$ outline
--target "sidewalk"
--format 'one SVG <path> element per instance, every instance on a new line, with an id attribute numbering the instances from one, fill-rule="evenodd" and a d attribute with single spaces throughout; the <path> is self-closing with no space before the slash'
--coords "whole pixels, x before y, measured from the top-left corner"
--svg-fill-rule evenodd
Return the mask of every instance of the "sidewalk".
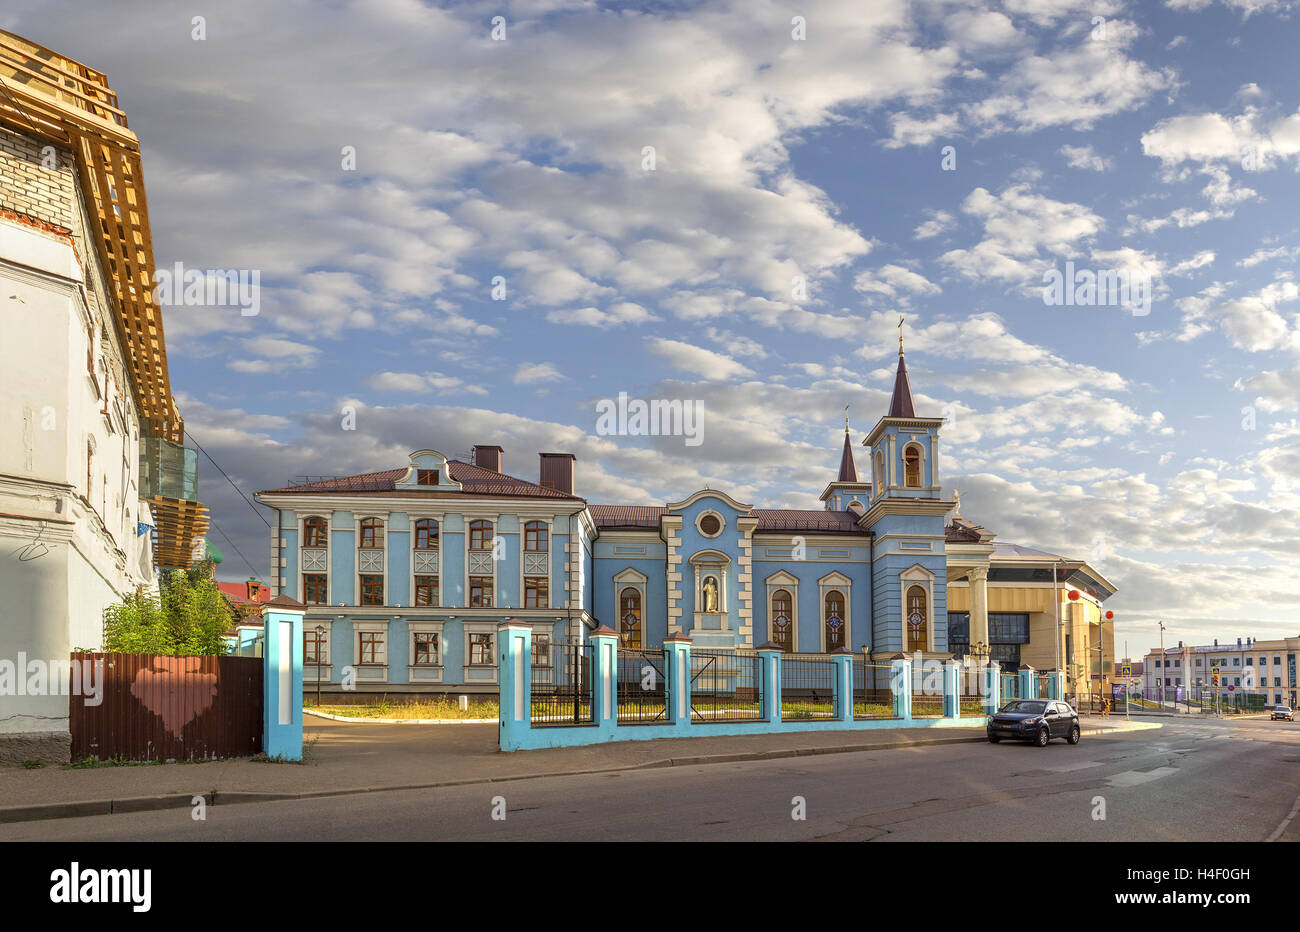
<path id="1" fill-rule="evenodd" d="M 631 741 L 585 747 L 503 753 L 497 749 L 497 725 L 398 725 L 309 719 L 304 731 L 308 747 L 303 764 L 258 762 L 246 759 L 189 764 L 113 767 L 82 770 L 0 768 L 0 823 L 95 815 L 190 806 L 193 796 L 203 796 L 209 805 L 241 803 L 504 781 L 538 777 L 655 767 L 686 766 L 820 754 L 911 748 L 986 740 L 983 728 L 927 728 Z M 1084 736 L 1161 727 L 1157 724 L 1092 719 L 1082 722 Z"/>

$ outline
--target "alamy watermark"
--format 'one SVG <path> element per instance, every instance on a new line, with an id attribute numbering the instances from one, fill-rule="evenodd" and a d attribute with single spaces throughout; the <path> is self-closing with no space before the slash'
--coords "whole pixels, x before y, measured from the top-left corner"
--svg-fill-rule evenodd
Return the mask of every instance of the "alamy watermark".
<path id="1" fill-rule="evenodd" d="M 260 270 L 254 269 L 223 270 L 219 269 L 186 269 L 181 262 L 176 262 L 171 269 L 160 268 L 155 272 L 156 283 L 154 291 L 155 300 L 161 306 L 239 307 L 243 317 L 257 316 L 260 312 Z"/>
<path id="2" fill-rule="evenodd" d="M 682 436 L 687 447 L 699 446 L 703 441 L 704 417 L 704 404 L 702 400 L 664 399 L 629 399 L 627 392 L 620 392 L 617 399 L 600 399 L 596 405 L 597 418 L 596 433 L 601 436 Z"/>
<path id="3" fill-rule="evenodd" d="M 1077 269 L 1071 259 L 1065 263 L 1064 273 L 1055 267 L 1043 273 L 1043 300 L 1045 305 L 1061 307 L 1080 306 L 1084 307 L 1109 306 L 1129 308 L 1134 316 L 1147 316 L 1150 312 L 1153 287 L 1151 276 L 1145 272 L 1126 269 Z"/>
<path id="4" fill-rule="evenodd" d="M 25 652 L 18 652 L 16 661 L 8 658 L 0 658 L 0 697 L 29 696 L 82 696 L 87 707 L 99 706 L 103 700 L 104 678 L 104 660 L 46 660 L 38 658 L 29 659 Z"/>

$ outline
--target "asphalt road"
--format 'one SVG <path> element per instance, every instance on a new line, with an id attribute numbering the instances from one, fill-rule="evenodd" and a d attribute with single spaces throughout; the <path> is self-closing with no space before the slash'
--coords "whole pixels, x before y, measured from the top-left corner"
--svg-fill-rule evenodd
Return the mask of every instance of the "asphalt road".
<path id="1" fill-rule="evenodd" d="M 1058 740 L 1045 749 L 1019 745 L 978 743 L 592 775 L 294 801 L 209 807 L 204 821 L 194 821 L 187 809 L 0 825 L 0 840 L 344 841 L 349 840 L 620 840 L 967 840 L 1226 841 L 1299 840 L 1300 723 L 1171 721 L 1162 729 L 1086 739 L 1074 748 Z M 804 800 L 801 820 L 795 796 Z"/>

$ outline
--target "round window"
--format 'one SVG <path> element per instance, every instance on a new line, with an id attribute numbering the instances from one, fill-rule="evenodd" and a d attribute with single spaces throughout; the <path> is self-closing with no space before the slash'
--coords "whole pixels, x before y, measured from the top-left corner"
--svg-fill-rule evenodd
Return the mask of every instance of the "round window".
<path id="1" fill-rule="evenodd" d="M 721 531 L 722 527 L 721 520 L 716 516 L 711 514 L 707 514 L 700 518 L 698 526 L 701 532 L 708 536 L 715 536 Z"/>

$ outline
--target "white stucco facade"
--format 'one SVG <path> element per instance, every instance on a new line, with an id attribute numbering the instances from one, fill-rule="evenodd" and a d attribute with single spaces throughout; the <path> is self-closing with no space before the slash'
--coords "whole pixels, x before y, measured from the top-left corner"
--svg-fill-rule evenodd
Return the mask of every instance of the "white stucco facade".
<path id="1" fill-rule="evenodd" d="M 140 423 L 121 344 L 108 309 L 101 306 L 107 283 L 90 281 L 74 243 L 85 238 L 0 213 L 0 442 L 0 592 L 7 616 L 0 626 L 0 661 L 66 660 L 73 649 L 102 647 L 102 615 L 106 606 L 154 580 L 148 534 L 137 535 L 137 521 L 152 523 L 138 491 Z M 26 754 L 46 736 L 56 744 L 68 732 L 68 697 L 17 695 L 14 685 L 0 682 L 0 757 Z M 96 263 L 91 263 L 88 275 L 101 275 Z"/>

